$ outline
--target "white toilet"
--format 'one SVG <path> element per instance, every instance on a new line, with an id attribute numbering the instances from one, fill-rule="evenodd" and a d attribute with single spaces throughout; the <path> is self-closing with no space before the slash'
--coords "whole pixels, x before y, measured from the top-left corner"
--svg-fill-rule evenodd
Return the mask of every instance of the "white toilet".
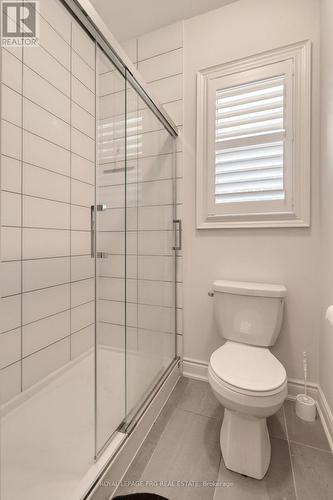
<path id="1" fill-rule="evenodd" d="M 214 311 L 220 335 L 228 341 L 211 355 L 208 371 L 208 379 L 215 396 L 225 408 L 224 416 L 220 437 L 221 450 L 226 467 L 231 470 L 258 479 L 263 478 L 269 466 L 271 454 L 271 446 L 267 428 L 266 419 L 280 409 L 287 395 L 287 380 L 285 368 L 273 355 L 268 348 L 274 344 L 279 334 L 281 326 L 286 288 L 281 285 L 227 281 L 217 281 L 213 283 L 214 299 Z"/>

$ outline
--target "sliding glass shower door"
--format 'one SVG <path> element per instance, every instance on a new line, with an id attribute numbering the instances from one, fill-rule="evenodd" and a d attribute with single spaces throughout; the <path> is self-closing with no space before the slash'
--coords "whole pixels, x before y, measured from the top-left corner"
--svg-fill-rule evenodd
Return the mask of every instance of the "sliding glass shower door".
<path id="1" fill-rule="evenodd" d="M 119 72 L 98 46 L 97 51 L 97 131 L 96 204 L 94 208 L 96 225 L 96 286 L 97 308 L 96 339 L 96 400 L 97 432 L 96 453 L 100 452 L 118 427 L 125 428 L 175 357 L 175 253 L 174 192 L 174 139 L 143 101 L 128 74 Z"/>
<path id="2" fill-rule="evenodd" d="M 96 332 L 96 454 L 100 451 L 125 418 L 126 411 L 125 368 L 126 337 L 125 330 L 125 297 L 126 258 L 125 249 L 126 215 L 125 206 L 126 158 L 126 79 L 114 66 L 101 49 L 97 46 L 97 99 L 96 104 L 97 124 L 96 173 L 96 205 L 95 209 L 96 231 L 96 309 L 97 313 Z"/>
<path id="3" fill-rule="evenodd" d="M 126 223 L 126 252 L 127 256 L 126 267 L 126 417 L 128 423 L 175 356 L 175 298 L 174 203 L 174 140 L 140 97 L 135 89 L 128 81 L 127 88 L 126 144 Z"/>
<path id="4" fill-rule="evenodd" d="M 175 240 L 177 225 L 174 220 L 174 138 L 165 127 L 172 128 L 122 62 L 74 1 L 40 0 L 36 7 L 41 30 L 40 43 L 37 47 L 2 48 L 1 120 L 1 268 L 0 361 L 0 500 L 81 499 L 99 467 L 98 458 L 115 435 L 119 444 L 175 358 Z"/>

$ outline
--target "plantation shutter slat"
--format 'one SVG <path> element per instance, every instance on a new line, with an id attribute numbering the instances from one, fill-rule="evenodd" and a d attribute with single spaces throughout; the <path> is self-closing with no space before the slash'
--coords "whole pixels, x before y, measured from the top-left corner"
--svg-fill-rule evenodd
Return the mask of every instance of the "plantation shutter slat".
<path id="1" fill-rule="evenodd" d="M 285 196 L 284 187 L 284 175 L 283 162 L 284 158 L 285 118 L 284 108 L 285 76 L 281 76 L 228 89 L 216 90 L 216 108 L 215 184 L 215 203 L 237 203 L 253 201 L 283 200 Z"/>

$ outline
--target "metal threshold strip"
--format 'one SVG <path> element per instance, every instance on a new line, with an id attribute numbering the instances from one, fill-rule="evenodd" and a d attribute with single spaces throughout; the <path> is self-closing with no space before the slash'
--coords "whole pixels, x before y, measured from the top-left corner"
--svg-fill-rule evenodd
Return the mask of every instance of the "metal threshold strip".
<path id="1" fill-rule="evenodd" d="M 159 390 L 174 368 L 180 361 L 180 357 L 176 356 L 165 370 L 164 372 L 146 396 L 142 403 L 129 414 L 127 418 L 120 427 L 119 431 L 127 434 L 131 434 L 140 419 L 152 401 Z"/>
<path id="2" fill-rule="evenodd" d="M 178 137 L 178 132 L 176 126 L 171 118 L 158 101 L 149 91 L 146 84 L 120 45 L 116 40 L 102 19 L 92 5 L 89 0 L 61 0 L 71 13 L 81 24 L 91 36 L 101 47 L 119 71 L 129 82 L 149 108 L 173 137 Z"/>
<path id="3" fill-rule="evenodd" d="M 126 444 L 127 440 L 136 427 L 142 417 L 161 388 L 180 361 L 180 357 L 176 356 L 156 383 L 153 389 L 151 390 L 142 403 L 131 416 L 130 422 L 124 421 L 110 437 L 101 449 L 95 458 L 98 459 L 110 444 L 115 434 L 120 432 L 125 434 L 126 438 L 121 443 L 108 460 L 86 494 L 83 500 L 88 500 L 109 468 L 112 463 L 116 458 Z"/>
<path id="4" fill-rule="evenodd" d="M 160 377 L 155 383 L 152 389 L 148 392 L 146 396 L 139 406 L 134 409 L 127 417 L 124 421 L 122 421 L 118 427 L 114 432 L 107 440 L 99 450 L 95 457 L 95 461 L 101 456 L 109 445 L 113 438 L 116 433 L 120 432 L 125 434 L 130 435 L 136 426 L 141 417 L 149 406 L 152 401 L 157 393 L 160 389 L 167 378 L 175 367 L 180 361 L 180 357 L 176 356 Z M 115 457 L 113 456 L 120 450 L 116 450 L 115 454 L 112 456 L 109 462 Z"/>

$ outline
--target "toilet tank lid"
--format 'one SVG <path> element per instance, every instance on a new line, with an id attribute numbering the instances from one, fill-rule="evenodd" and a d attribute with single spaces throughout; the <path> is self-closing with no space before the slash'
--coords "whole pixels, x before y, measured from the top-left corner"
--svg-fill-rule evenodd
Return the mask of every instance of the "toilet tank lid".
<path id="1" fill-rule="evenodd" d="M 254 296 L 273 297 L 285 297 L 287 293 L 287 289 L 284 285 L 274 284 L 270 284 L 250 282 L 232 281 L 222 280 L 218 280 L 213 283 L 213 290 L 217 292 L 223 292 L 231 294 L 244 295 Z"/>

